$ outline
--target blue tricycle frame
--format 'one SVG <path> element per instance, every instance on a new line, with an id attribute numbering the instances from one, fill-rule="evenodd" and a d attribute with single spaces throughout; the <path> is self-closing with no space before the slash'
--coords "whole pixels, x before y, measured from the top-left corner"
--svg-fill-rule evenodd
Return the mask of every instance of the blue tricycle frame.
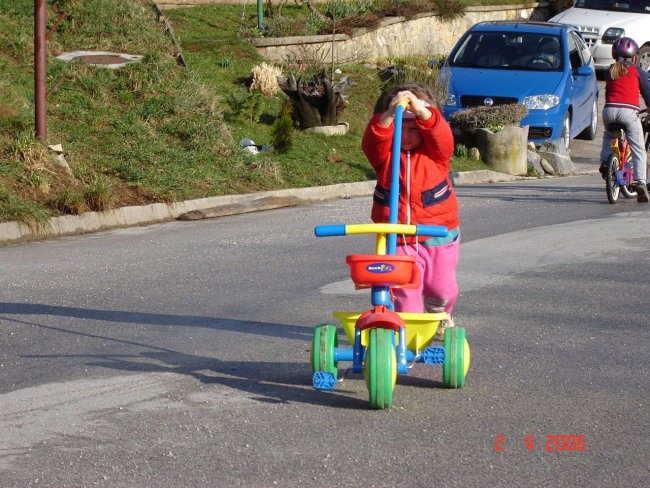
<path id="1" fill-rule="evenodd" d="M 333 390 L 338 382 L 338 362 L 352 361 L 352 373 L 363 373 L 368 390 L 370 407 L 378 409 L 389 408 L 393 405 L 393 392 L 398 374 L 406 374 L 413 363 L 423 363 L 431 365 L 442 365 L 444 387 L 459 388 L 464 385 L 470 362 L 470 352 L 464 329 L 460 327 L 445 328 L 442 344 L 433 343 L 439 324 L 450 317 L 445 312 L 427 313 L 395 313 L 392 288 L 403 287 L 418 287 L 421 277 L 414 256 L 396 255 L 397 235 L 415 235 L 443 237 L 449 234 L 445 226 L 398 224 L 398 209 L 402 116 L 406 103 L 396 106 L 391 165 L 391 184 L 389 202 L 389 223 L 319 225 L 315 229 L 315 236 L 320 237 L 339 236 L 370 233 L 376 235 L 375 254 L 348 255 L 346 259 L 356 288 L 370 288 L 371 308 L 364 312 L 333 311 L 333 315 L 338 318 L 352 348 L 338 347 L 337 327 L 329 323 L 316 326 L 311 348 L 312 382 L 316 390 Z"/>

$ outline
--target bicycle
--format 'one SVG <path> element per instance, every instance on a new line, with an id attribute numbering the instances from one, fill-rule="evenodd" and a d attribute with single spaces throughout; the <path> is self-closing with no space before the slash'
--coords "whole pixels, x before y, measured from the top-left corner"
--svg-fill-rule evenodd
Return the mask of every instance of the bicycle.
<path id="1" fill-rule="evenodd" d="M 636 193 L 631 186 L 633 182 L 633 174 L 631 160 L 631 149 L 625 131 L 625 127 L 619 123 L 610 123 L 606 129 L 610 139 L 610 154 L 607 159 L 606 166 L 605 180 L 607 197 L 610 204 L 615 204 L 622 193 L 625 198 L 632 198 L 636 196 Z M 642 121 L 645 145 L 646 152 L 650 145 L 650 116 L 646 109 L 639 111 Z"/>

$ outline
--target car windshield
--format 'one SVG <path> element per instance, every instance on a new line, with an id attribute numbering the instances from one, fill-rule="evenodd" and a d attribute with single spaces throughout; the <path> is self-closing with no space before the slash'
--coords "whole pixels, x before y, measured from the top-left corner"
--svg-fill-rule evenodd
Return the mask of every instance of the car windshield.
<path id="1" fill-rule="evenodd" d="M 650 13 L 650 1 L 646 0 L 631 0 L 625 1 L 603 0 L 577 0 L 574 7 L 580 8 L 613 11 L 618 11 L 636 13 Z"/>
<path id="2" fill-rule="evenodd" d="M 473 67 L 493 69 L 499 69 L 549 71 L 563 70 L 562 44 L 560 41 L 560 37 L 537 33 L 507 32 L 484 32 L 479 31 L 469 33 L 455 51 L 450 54 L 449 65 L 453 67 Z"/>

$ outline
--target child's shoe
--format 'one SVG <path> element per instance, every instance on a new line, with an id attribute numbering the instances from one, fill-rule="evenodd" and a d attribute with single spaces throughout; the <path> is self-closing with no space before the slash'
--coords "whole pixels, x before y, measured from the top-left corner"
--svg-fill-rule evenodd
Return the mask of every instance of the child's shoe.
<path id="1" fill-rule="evenodd" d="M 642 182 L 634 181 L 631 186 L 637 195 L 637 202 L 641 203 L 645 203 L 649 202 L 648 191 L 646 184 Z"/>
<path id="2" fill-rule="evenodd" d="M 603 179 L 606 179 L 607 177 L 607 161 L 602 161 L 599 168 L 599 171 Z"/>
<path id="3" fill-rule="evenodd" d="M 445 329 L 449 328 L 450 327 L 454 327 L 455 325 L 453 317 L 449 316 L 449 318 L 444 320 L 440 321 L 438 328 L 434 337 L 434 339 L 440 341 L 444 340 L 444 335 Z"/>

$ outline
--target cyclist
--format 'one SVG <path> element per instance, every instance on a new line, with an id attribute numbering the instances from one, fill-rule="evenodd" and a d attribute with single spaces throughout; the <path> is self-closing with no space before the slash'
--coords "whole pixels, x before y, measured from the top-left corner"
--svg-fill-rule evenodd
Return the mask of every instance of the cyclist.
<path id="1" fill-rule="evenodd" d="M 645 203 L 649 201 L 647 183 L 647 156 L 644 145 L 644 139 L 642 123 L 639 114 L 639 93 L 643 98 L 647 108 L 650 104 L 650 84 L 647 73 L 640 69 L 636 64 L 639 49 L 638 45 L 633 39 L 626 37 L 621 37 L 614 42 L 612 48 L 612 56 L 615 60 L 605 74 L 606 87 L 605 94 L 605 104 L 602 115 L 605 128 L 608 124 L 616 122 L 625 126 L 626 134 L 632 151 L 633 181 L 631 187 L 637 193 L 637 202 Z M 606 178 L 606 161 L 610 152 L 610 139 L 605 129 L 602 147 L 600 173 Z"/>

